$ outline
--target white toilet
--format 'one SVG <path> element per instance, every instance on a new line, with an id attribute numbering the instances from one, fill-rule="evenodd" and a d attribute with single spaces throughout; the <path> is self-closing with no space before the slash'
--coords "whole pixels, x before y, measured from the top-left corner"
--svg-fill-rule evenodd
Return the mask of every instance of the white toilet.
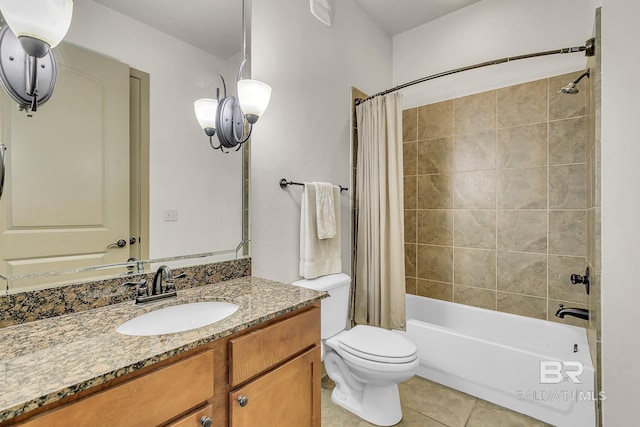
<path id="1" fill-rule="evenodd" d="M 402 420 L 402 412 L 397 384 L 414 376 L 419 363 L 415 344 L 399 334 L 377 327 L 359 325 L 349 330 L 345 330 L 348 320 L 351 278 L 345 274 L 333 274 L 314 279 L 295 281 L 293 285 L 326 292 L 331 296 L 321 301 L 321 335 L 325 368 L 329 377 L 337 384 L 331 396 L 334 403 L 339 405 L 371 423 L 382 426 L 391 426 Z"/>

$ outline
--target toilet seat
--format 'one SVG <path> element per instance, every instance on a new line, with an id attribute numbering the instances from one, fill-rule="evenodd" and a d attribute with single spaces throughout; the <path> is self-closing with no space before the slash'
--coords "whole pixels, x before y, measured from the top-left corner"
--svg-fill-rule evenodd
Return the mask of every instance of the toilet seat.
<path id="1" fill-rule="evenodd" d="M 404 364 L 412 362 L 417 359 L 417 349 L 414 343 L 399 334 L 381 328 L 363 325 L 359 325 L 338 335 L 336 339 L 339 348 L 345 352 L 353 356 L 370 361 L 388 364 Z"/>

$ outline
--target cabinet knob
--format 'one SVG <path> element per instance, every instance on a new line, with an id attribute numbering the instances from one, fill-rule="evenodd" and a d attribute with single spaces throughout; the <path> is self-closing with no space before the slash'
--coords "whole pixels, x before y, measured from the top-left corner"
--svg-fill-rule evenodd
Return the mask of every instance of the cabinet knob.
<path id="1" fill-rule="evenodd" d="M 212 418 L 211 418 L 207 416 L 202 416 L 202 417 L 200 420 L 201 426 L 204 427 L 211 427 L 212 425 Z"/>
<path id="2" fill-rule="evenodd" d="M 242 396 L 238 396 L 237 401 L 240 405 L 242 407 L 246 406 L 247 405 L 249 400 L 247 396 L 241 395 Z"/>

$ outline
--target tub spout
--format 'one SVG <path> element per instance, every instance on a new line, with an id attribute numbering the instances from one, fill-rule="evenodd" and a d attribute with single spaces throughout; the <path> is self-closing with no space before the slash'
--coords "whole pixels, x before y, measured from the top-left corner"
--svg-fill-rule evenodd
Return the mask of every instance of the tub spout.
<path id="1" fill-rule="evenodd" d="M 573 316 L 581 319 L 588 320 L 589 318 L 589 310 L 580 308 L 564 308 L 564 304 L 559 304 L 559 308 L 555 314 L 558 318 L 563 318 L 567 315 Z"/>

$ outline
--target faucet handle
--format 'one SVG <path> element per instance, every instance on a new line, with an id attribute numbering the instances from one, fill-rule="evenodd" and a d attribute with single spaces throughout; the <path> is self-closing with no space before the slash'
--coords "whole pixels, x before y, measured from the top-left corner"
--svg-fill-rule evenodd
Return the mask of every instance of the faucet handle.
<path id="1" fill-rule="evenodd" d="M 187 274 L 184 272 L 181 273 L 176 276 L 173 276 L 170 278 L 174 279 L 178 279 L 187 277 Z"/>
<path id="2" fill-rule="evenodd" d="M 123 286 L 146 286 L 147 281 L 146 279 L 142 279 L 141 281 L 135 282 L 130 281 L 123 283 Z"/>
<path id="3" fill-rule="evenodd" d="M 137 297 L 146 296 L 148 295 L 147 279 L 143 279 L 141 280 L 137 282 L 126 282 L 122 285 L 125 286 L 136 286 L 137 292 Z"/>

